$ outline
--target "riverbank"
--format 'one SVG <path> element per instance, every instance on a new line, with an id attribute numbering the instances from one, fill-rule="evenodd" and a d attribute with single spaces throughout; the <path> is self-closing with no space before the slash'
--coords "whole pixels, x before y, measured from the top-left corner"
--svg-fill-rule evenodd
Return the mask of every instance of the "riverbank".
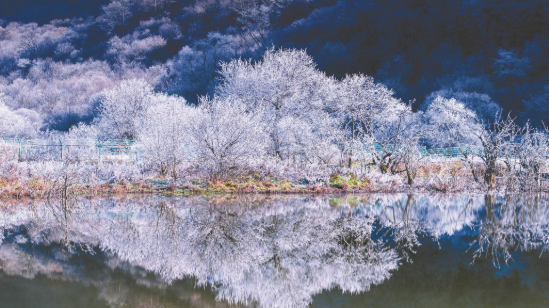
<path id="1" fill-rule="evenodd" d="M 375 166 L 360 166 L 349 168 L 306 170 L 295 168 L 287 168 L 281 171 L 265 169 L 242 170 L 229 176 L 219 177 L 201 173 L 193 167 L 178 171 L 177 178 L 166 176 L 160 178 L 156 172 L 148 171 L 141 165 L 120 163 L 103 164 L 48 162 L 28 162 L 6 161 L 0 164 L 0 198 L 45 198 L 66 195 L 84 196 L 149 194 L 157 195 L 216 194 L 332 194 L 355 193 L 452 193 L 470 192 L 483 193 L 488 191 L 497 192 L 512 192 L 523 191 L 536 192 L 549 191 L 549 184 L 541 179 L 535 182 L 535 177 L 524 177 L 512 176 L 503 169 L 492 180 L 492 185 L 487 185 L 482 164 L 475 165 L 474 169 L 458 160 L 427 163 L 418 169 L 412 183 L 404 172 L 383 172 Z"/>
<path id="2" fill-rule="evenodd" d="M 358 193 L 429 193 L 486 192 L 481 185 L 467 185 L 466 178 L 452 184 L 447 182 L 443 183 L 424 177 L 415 185 L 408 185 L 402 176 L 386 174 L 373 179 L 365 177 L 359 178 L 352 175 L 336 175 L 332 176 L 324 182 L 320 181 L 313 183 L 309 182 L 305 179 L 298 181 L 275 179 L 262 179 L 195 180 L 189 181 L 158 178 L 144 179 L 134 182 L 123 179 L 115 182 L 103 183 L 74 183 L 64 186 L 62 181 L 36 177 L 27 180 L 0 178 L 0 198 L 46 198 L 64 193 L 76 196 L 129 195 L 178 195 L 201 194 L 335 194 Z"/>
<path id="3" fill-rule="evenodd" d="M 253 181 L 237 182 L 232 180 L 198 181 L 179 183 L 161 179 L 140 183 L 132 183 L 125 181 L 118 183 L 113 183 L 74 185 L 68 188 L 72 195 L 85 196 L 142 194 L 165 195 L 208 194 L 330 194 L 353 193 L 374 193 L 383 192 L 387 193 L 408 192 L 416 189 L 397 186 L 358 185 L 343 187 L 338 187 L 341 183 L 333 184 L 329 186 L 317 184 L 301 184 L 285 180 L 277 181 Z M 8 182 L 0 180 L 0 198 L 47 198 L 52 192 L 51 187 L 52 183 L 37 179 L 28 185 L 15 181 Z"/>

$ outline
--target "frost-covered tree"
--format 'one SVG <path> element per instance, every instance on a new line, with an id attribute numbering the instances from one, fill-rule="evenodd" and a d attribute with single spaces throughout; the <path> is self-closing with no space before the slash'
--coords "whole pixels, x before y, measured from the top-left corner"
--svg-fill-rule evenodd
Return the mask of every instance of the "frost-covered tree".
<path id="1" fill-rule="evenodd" d="M 335 159 L 337 159 L 340 152 L 334 142 L 338 138 L 339 134 L 338 122 L 336 118 L 322 111 L 318 111 L 310 114 L 304 119 L 289 116 L 282 118 L 276 128 L 276 133 L 280 141 L 280 152 L 283 157 L 290 159 L 295 163 L 328 165 Z"/>
<path id="2" fill-rule="evenodd" d="M 126 25 L 132 16 L 133 15 L 132 8 L 132 0 L 116 0 L 102 7 L 102 15 L 98 17 L 98 21 L 102 22 L 106 29 L 113 30 L 116 26 L 121 25 Z"/>
<path id="3" fill-rule="evenodd" d="M 174 0 L 140 0 L 140 5 L 144 7 L 145 10 L 151 10 L 155 12 L 164 9 L 164 7 L 168 4 L 175 2 Z"/>
<path id="4" fill-rule="evenodd" d="M 182 161 L 192 161 L 193 152 L 191 142 L 190 129 L 191 121 L 196 121 L 197 112 L 195 108 L 187 105 L 185 99 L 174 96 L 170 96 L 163 94 L 156 94 L 151 97 L 151 105 L 144 113 L 142 120 L 139 124 L 138 139 L 142 144 L 145 149 L 145 159 L 148 161 L 164 175 L 170 173 L 174 178 L 178 178 L 178 166 Z"/>
<path id="5" fill-rule="evenodd" d="M 476 154 L 481 160 L 483 164 L 483 175 L 484 183 L 487 185 L 488 189 L 494 189 L 496 182 L 496 177 L 498 174 L 498 165 L 503 157 L 505 150 L 514 144 L 520 136 L 522 130 L 515 122 L 515 120 L 509 115 L 504 119 L 497 115 L 495 122 L 485 125 L 482 130 L 476 133 L 477 138 L 482 150 Z M 471 170 L 476 181 L 479 181 L 479 170 L 475 170 L 474 166 L 472 166 Z M 468 160 L 469 158 L 466 152 L 462 151 L 464 158 Z"/>
<path id="6" fill-rule="evenodd" d="M 539 130 L 532 128 L 527 124 L 520 137 L 520 141 L 511 145 L 513 149 L 512 156 L 505 159 L 507 166 L 511 172 L 518 172 L 518 177 L 522 190 L 540 190 L 542 178 L 541 176 L 542 170 L 546 169 L 549 156 L 549 139 L 547 130 Z M 511 166 L 517 163 L 518 159 L 519 168 Z M 516 174 L 511 174 L 515 176 Z"/>
<path id="7" fill-rule="evenodd" d="M 6 104 L 14 109 L 25 108 L 33 110 L 39 113 L 44 121 L 43 126 L 51 130 L 67 131 L 70 127 L 82 121 L 89 122 L 96 114 L 96 108 L 100 98 L 100 93 L 115 86 L 125 79 L 143 79 L 156 86 L 160 84 L 166 71 L 160 66 L 153 66 L 146 69 L 138 65 L 126 64 L 121 64 L 119 68 L 115 70 L 105 61 L 96 61 L 92 60 L 76 63 L 67 63 L 48 60 L 36 60 L 32 61 L 20 61 L 28 72 L 26 76 L 21 74 L 12 74 L 8 79 L 0 78 L 0 92 L 4 92 L 6 96 Z"/>
<path id="8" fill-rule="evenodd" d="M 497 113 L 501 112 L 501 108 L 498 104 L 494 102 L 488 94 L 458 90 L 446 89 L 446 88 L 431 93 L 427 96 L 421 109 L 426 109 L 438 96 L 442 97 L 446 99 L 454 99 L 463 104 L 466 108 L 471 110 L 476 113 L 480 120 L 487 122 L 493 121 Z"/>
<path id="9" fill-rule="evenodd" d="M 134 35 L 129 35 L 121 38 L 117 36 L 110 39 L 108 43 L 109 47 L 106 54 L 110 57 L 117 59 L 120 63 L 136 61 L 142 61 L 146 60 L 148 54 L 163 47 L 167 44 L 166 40 L 162 37 L 158 35 L 150 35 L 150 33 L 134 33 Z"/>
<path id="10" fill-rule="evenodd" d="M 51 133 L 48 137 L 50 145 L 59 140 L 66 146 L 63 149 L 63 153 L 65 168 L 67 163 L 83 162 L 97 159 L 98 152 L 97 149 L 97 144 L 100 133 L 96 125 L 88 125 L 81 123 L 70 128 L 68 132 L 61 135 L 53 133 Z"/>
<path id="11" fill-rule="evenodd" d="M 371 141 L 368 145 L 370 149 L 373 162 L 379 169 L 383 173 L 391 172 L 393 174 L 407 171 L 408 179 L 410 185 L 413 180 L 412 162 L 414 164 L 417 156 L 408 156 L 406 161 L 403 161 L 404 156 L 416 152 L 415 147 L 419 145 L 419 141 L 425 134 L 425 129 L 421 127 L 419 119 L 420 115 L 412 112 L 411 103 L 409 104 L 403 104 L 388 113 L 386 120 L 373 122 L 371 133 L 370 132 Z M 409 163 L 407 169 L 401 170 L 399 168 L 400 162 Z"/>
<path id="12" fill-rule="evenodd" d="M 397 172 L 396 168 L 400 161 L 399 144 L 405 141 L 419 139 L 421 131 L 418 127 L 417 116 L 412 112 L 411 105 L 403 103 L 400 99 L 394 97 L 394 92 L 383 85 L 374 83 L 373 77 L 361 75 L 350 75 L 340 82 L 337 93 L 336 108 L 341 127 L 344 135 L 343 142 L 339 142 L 346 159 L 346 165 L 350 167 L 355 154 L 369 150 L 370 156 L 383 173 L 388 171 Z"/>
<path id="13" fill-rule="evenodd" d="M 422 150 L 422 146 L 425 139 L 433 133 L 433 128 L 424 125 L 422 120 L 423 114 L 420 110 L 414 113 L 410 112 L 404 112 L 401 116 L 402 118 L 398 126 L 403 128 L 398 128 L 394 131 L 402 130 L 395 139 L 397 140 L 395 149 L 390 149 L 395 153 L 391 154 L 394 158 L 395 164 L 391 166 L 391 171 L 402 172 L 405 174 L 408 184 L 412 186 L 420 169 L 424 167 L 428 162 L 428 158 Z M 400 163 L 402 166 L 400 170 L 396 169 Z"/>
<path id="14" fill-rule="evenodd" d="M 5 96 L 1 91 L 0 94 L 0 138 L 36 138 L 41 122 L 40 116 L 34 111 L 28 109 L 22 108 L 15 110 L 13 110 L 4 104 Z"/>
<path id="15" fill-rule="evenodd" d="M 173 60 L 167 64 L 170 69 L 175 81 L 171 86 L 170 90 L 194 99 L 197 94 L 205 94 L 212 91 L 219 71 L 221 62 L 227 62 L 236 57 L 249 48 L 245 42 L 234 36 L 214 32 L 208 34 L 207 38 L 202 39 L 195 42 L 189 46 L 184 46 Z"/>
<path id="16" fill-rule="evenodd" d="M 325 118 L 329 101 L 334 98 L 335 83 L 333 79 L 326 77 L 324 73 L 317 70 L 311 57 L 304 50 L 281 50 L 275 51 L 271 49 L 265 53 L 263 59 L 254 63 L 250 61 L 236 60 L 222 64 L 220 73 L 221 77 L 220 85 L 216 88 L 216 92 L 221 98 L 230 97 L 238 97 L 245 104 L 248 111 L 259 114 L 269 137 L 268 151 L 271 155 L 284 159 L 290 158 L 287 149 L 291 147 L 299 147 L 298 140 L 293 134 L 287 133 L 290 128 L 289 124 L 301 125 L 307 123 L 313 127 L 309 131 L 314 134 L 319 133 L 319 136 L 328 130 L 331 124 L 320 119 Z M 288 118 L 295 119 L 295 121 L 283 120 Z"/>
<path id="17" fill-rule="evenodd" d="M 161 17 L 154 17 L 148 20 L 140 21 L 139 26 L 137 27 L 135 32 L 139 31 L 143 35 L 150 34 L 157 34 L 166 39 L 171 40 L 179 40 L 183 38 L 183 30 L 177 21 L 167 16 Z"/>
<path id="18" fill-rule="evenodd" d="M 266 138 L 260 117 L 256 113 L 247 112 L 246 105 L 237 97 L 215 97 L 211 99 L 206 97 L 201 99 L 200 106 L 190 124 L 190 135 L 192 139 L 192 144 L 196 149 L 199 160 L 204 167 L 215 176 L 223 176 L 235 168 L 249 166 L 264 156 Z"/>
<path id="19" fill-rule="evenodd" d="M 477 136 L 483 128 L 478 119 L 476 113 L 469 109 L 461 102 L 453 98 L 449 99 L 437 96 L 426 109 L 424 116 L 425 125 L 429 126 L 432 132 L 428 137 L 427 141 L 429 145 L 445 147 L 448 146 L 457 146 L 461 144 L 477 144 Z"/>
<path id="20" fill-rule="evenodd" d="M 133 140 L 137 138 L 139 123 L 143 122 L 143 117 L 148 107 L 152 105 L 153 90 L 149 83 L 140 79 L 132 79 L 123 82 L 119 85 L 109 90 L 103 91 L 100 103 L 100 118 L 97 123 L 105 137 Z"/>
<path id="21" fill-rule="evenodd" d="M 418 174 L 419 170 L 427 164 L 427 159 L 425 154 L 421 150 L 421 145 L 419 141 L 420 137 L 415 138 L 414 137 L 410 138 L 406 138 L 401 142 L 398 150 L 399 154 L 399 159 L 402 163 L 404 167 L 404 170 L 408 184 L 411 185 L 413 184 Z"/>
<path id="22" fill-rule="evenodd" d="M 363 149 L 365 145 L 370 144 L 374 141 L 378 128 L 391 121 L 395 121 L 398 113 L 406 109 L 405 104 L 400 100 L 394 97 L 394 92 L 381 84 L 376 84 L 373 78 L 365 75 L 349 75 L 339 83 L 337 94 L 336 107 L 338 117 L 341 122 L 341 127 L 343 131 L 344 141 L 340 145 L 348 161 L 347 164 L 351 167 L 354 148 Z"/>
<path id="23" fill-rule="evenodd" d="M 279 14 L 281 9 L 290 1 L 282 0 L 246 0 L 242 1 L 238 1 L 235 9 L 239 16 L 237 19 L 243 30 L 245 36 L 251 38 L 258 48 L 264 47 L 266 43 L 268 33 L 271 28 L 271 18 Z"/>

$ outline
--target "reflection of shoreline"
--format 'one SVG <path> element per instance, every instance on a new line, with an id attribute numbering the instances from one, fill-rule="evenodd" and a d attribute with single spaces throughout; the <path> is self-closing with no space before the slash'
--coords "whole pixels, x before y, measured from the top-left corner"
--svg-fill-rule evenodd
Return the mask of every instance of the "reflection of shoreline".
<path id="1" fill-rule="evenodd" d="M 507 249 L 516 249 L 517 241 L 526 240 L 525 250 L 546 247 L 549 216 L 548 198 L 538 196 L 504 197 L 465 196 L 352 195 L 339 198 L 326 198 L 306 196 L 249 196 L 242 198 L 231 196 L 200 196 L 173 198 L 78 199 L 63 206 L 55 202 L 39 203 L 0 207 L 0 229 L 11 230 L 0 247 L 0 265 L 13 264 L 7 269 L 16 274 L 20 259 L 33 259 L 32 254 L 24 258 L 26 246 L 58 246 L 58 253 L 48 258 L 33 261 L 39 264 L 18 271 L 30 278 L 33 272 L 44 274 L 49 267 L 53 276 L 58 275 L 65 262 L 84 248 L 115 255 L 108 258 L 117 264 L 128 263 L 130 272 L 140 268 L 155 273 L 159 282 L 166 283 L 194 276 L 198 285 L 211 287 L 216 291 L 218 299 L 233 302 L 257 302 L 264 306 L 306 306 L 314 295 L 336 287 L 351 293 L 364 292 L 388 279 L 397 268 L 400 257 L 412 257 L 423 236 L 435 239 L 466 231 L 476 238 L 475 249 L 486 253 L 486 243 L 498 243 L 497 247 L 490 247 L 490 253 L 498 257 Z M 507 234 L 505 238 L 513 241 L 493 241 L 497 234 Z M 487 228 L 495 232 L 482 232 Z M 382 229 L 376 230 L 377 222 Z"/>
<path id="2" fill-rule="evenodd" d="M 276 182 L 266 181 L 261 182 L 251 181 L 239 181 L 235 179 L 213 182 L 205 180 L 197 180 L 192 182 L 180 182 L 171 184 L 168 180 L 149 180 L 133 183 L 123 180 L 114 183 L 108 182 L 102 182 L 83 184 L 74 184 L 69 187 L 71 194 L 83 197 L 135 197 L 139 198 L 156 197 L 172 197 L 201 195 L 234 195 L 238 196 L 257 195 L 300 196 L 304 195 L 315 196 L 324 196 L 354 194 L 465 194 L 475 193 L 479 194 L 487 192 L 486 188 L 465 186 L 466 182 L 459 185 L 434 184 L 430 183 L 435 179 L 422 180 L 412 186 L 405 183 L 403 178 L 397 175 L 389 176 L 377 176 L 374 182 L 366 179 L 360 184 L 352 184 L 348 180 L 342 187 L 339 183 L 301 184 L 297 181 L 285 179 Z M 23 182 L 18 179 L 0 178 L 4 182 L 4 186 L 0 188 L 0 198 L 18 200 L 33 199 L 38 200 L 47 198 L 55 188 L 49 186 L 52 179 L 40 178 L 25 179 Z M 519 192 L 513 188 L 509 187 L 508 192 Z"/>

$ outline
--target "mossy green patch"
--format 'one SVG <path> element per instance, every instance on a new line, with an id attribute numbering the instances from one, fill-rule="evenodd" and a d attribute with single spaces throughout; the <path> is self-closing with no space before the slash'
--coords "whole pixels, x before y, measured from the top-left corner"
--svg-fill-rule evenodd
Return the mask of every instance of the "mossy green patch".
<path id="1" fill-rule="evenodd" d="M 288 181 L 285 180 L 279 183 L 279 185 L 280 189 L 286 191 L 291 190 L 295 188 L 295 185 Z"/>
<path id="2" fill-rule="evenodd" d="M 342 198 L 338 197 L 334 197 L 329 199 L 329 204 L 332 206 L 340 206 L 344 204 L 344 200 Z"/>
<path id="3" fill-rule="evenodd" d="M 359 204 L 359 200 L 358 198 L 354 196 L 351 196 L 347 198 L 347 202 L 351 207 L 355 207 Z"/>
<path id="4" fill-rule="evenodd" d="M 340 189 L 344 189 L 348 187 L 347 182 L 341 175 L 335 175 L 331 177 L 330 178 L 330 186 L 336 188 Z"/>

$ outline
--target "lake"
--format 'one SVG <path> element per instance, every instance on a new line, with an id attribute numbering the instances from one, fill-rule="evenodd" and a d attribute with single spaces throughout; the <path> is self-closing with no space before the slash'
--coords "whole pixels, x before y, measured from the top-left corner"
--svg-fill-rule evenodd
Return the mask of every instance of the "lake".
<path id="1" fill-rule="evenodd" d="M 549 258 L 546 250 L 549 246 L 549 195 L 380 195 L 321 196 L 233 195 L 224 196 L 79 198 L 70 200 L 28 201 L 0 200 L 0 307 L 227 307 L 236 306 L 263 307 L 549 307 Z"/>

